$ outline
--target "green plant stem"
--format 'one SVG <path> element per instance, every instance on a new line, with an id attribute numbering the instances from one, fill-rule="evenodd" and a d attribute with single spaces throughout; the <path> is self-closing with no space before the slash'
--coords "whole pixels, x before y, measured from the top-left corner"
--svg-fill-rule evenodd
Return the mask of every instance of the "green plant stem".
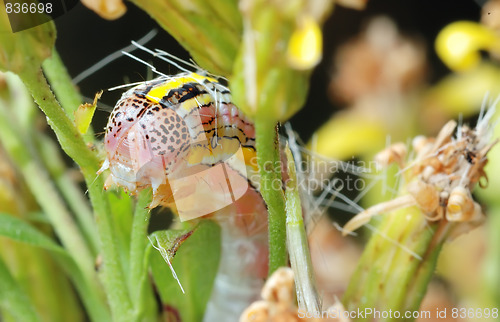
<path id="1" fill-rule="evenodd" d="M 446 233 L 447 223 L 429 224 L 416 206 L 396 211 L 385 216 L 366 246 L 357 268 L 351 279 L 343 300 L 346 310 L 366 309 L 376 309 L 380 311 L 398 311 L 402 314 L 406 311 L 414 311 L 418 309 L 436 266 L 437 258 L 443 244 Z M 357 321 L 371 321 L 374 316 L 365 316 Z M 394 318 L 381 319 L 378 321 L 398 321 Z"/>
<path id="2" fill-rule="evenodd" d="M 143 276 L 147 275 L 147 267 L 144 267 L 145 254 L 148 243 L 148 227 L 150 215 L 150 210 L 147 206 L 151 203 L 152 197 L 151 189 L 145 189 L 139 193 L 133 220 L 132 229 L 129 262 L 130 269 L 128 282 L 129 290 L 135 305 L 135 313 L 137 318 L 141 316 L 144 309 L 140 300 L 142 293 L 142 284 L 145 280 Z"/>
<path id="3" fill-rule="evenodd" d="M 66 168 L 56 144 L 46 136 L 42 135 L 35 138 L 38 142 L 39 148 L 39 153 L 45 165 L 62 195 L 65 199 L 69 207 L 75 215 L 79 225 L 82 230 L 93 256 L 97 256 L 98 244 L 98 239 L 96 227 L 93 218 L 93 214 L 87 199 L 84 197 L 83 193 L 75 180 L 71 174 Z"/>
<path id="4" fill-rule="evenodd" d="M 58 100 L 70 119 L 74 119 L 73 113 L 76 111 L 82 100 L 80 95 L 73 84 L 71 79 L 59 55 L 54 48 L 52 51 L 52 56 L 44 61 L 42 65 L 43 71 L 50 83 Z"/>
<path id="5" fill-rule="evenodd" d="M 111 319 L 108 308 L 102 299 L 99 293 L 99 290 L 89 283 L 76 266 L 72 258 L 68 256 L 56 254 L 55 259 L 65 272 L 67 276 L 69 276 L 80 296 L 88 314 L 92 322 L 93 321 L 110 321 Z"/>
<path id="6" fill-rule="evenodd" d="M 47 121 L 55 133 L 63 150 L 80 166 L 84 174 L 92 172 L 94 176 L 98 168 L 99 161 L 96 156 L 86 145 L 81 135 L 65 112 L 59 104 L 51 90 L 41 70 L 25 70 L 20 76 L 24 84 L 28 89 L 37 104 L 47 117 Z"/>
<path id="7" fill-rule="evenodd" d="M 93 214 L 87 199 L 83 196 L 81 191 L 71 174 L 67 170 L 55 179 L 55 182 L 68 204 L 70 208 L 76 216 L 76 218 L 84 233 L 86 238 L 89 242 L 90 248 L 93 254 L 97 255 L 98 249 L 98 238 L 96 226 L 93 220 Z"/>
<path id="8" fill-rule="evenodd" d="M 287 265 L 286 232 L 286 225 L 285 202 L 283 191 L 281 185 L 281 167 L 278 138 L 276 128 L 276 122 L 265 119 L 257 119 L 255 123 L 256 137 L 257 160 L 259 168 L 261 184 L 260 191 L 268 207 L 269 251 L 269 276 L 278 268 Z"/>
<path id="9" fill-rule="evenodd" d="M 11 95 L 8 102 L 15 102 L 15 108 L 10 108 L 8 114 L 10 119 L 16 124 L 15 131 L 20 134 L 24 141 L 28 140 L 31 146 L 36 148 L 35 154 L 40 156 L 44 164 L 63 196 L 66 200 L 69 207 L 75 214 L 79 224 L 92 251 L 92 255 L 95 256 L 97 248 L 97 236 L 92 212 L 86 199 L 74 179 L 72 179 L 62 159 L 60 151 L 57 145 L 45 135 L 37 131 L 36 121 L 40 115 L 40 111 L 34 106 L 31 96 L 19 78 L 15 74 L 5 74 L 10 89 Z"/>
<path id="10" fill-rule="evenodd" d="M 93 206 L 100 240 L 100 247 L 103 258 L 103 271 L 101 280 L 106 290 L 106 292 L 112 311 L 114 321 L 127 321 L 131 320 L 132 304 L 128 291 L 125 275 L 121 265 L 118 247 L 117 235 L 114 229 L 110 206 L 107 199 L 103 193 L 104 180 L 100 177 L 88 173 L 84 176 L 88 188 L 88 192 Z"/>
<path id="11" fill-rule="evenodd" d="M 56 190 L 45 171 L 39 164 L 32 162 L 22 166 L 22 172 L 35 198 L 49 218 L 57 234 L 61 239 L 63 243 L 83 271 L 87 278 L 92 279 L 94 275 L 93 268 L 94 260 L 78 228 L 75 224 Z"/>
<path id="12" fill-rule="evenodd" d="M 36 102 L 47 117 L 49 124 L 54 131 L 64 151 L 81 167 L 88 189 L 89 194 L 94 210 L 100 241 L 103 258 L 103 274 L 102 279 L 115 320 L 128 321 L 132 310 L 132 305 L 125 281 L 125 276 L 120 263 L 117 247 L 116 233 L 114 232 L 109 203 L 105 194 L 103 194 L 102 189 L 104 183 L 102 177 L 96 175 L 99 165 L 99 161 L 96 156 L 86 145 L 82 137 L 55 98 L 41 70 L 33 71 L 28 70 L 21 74 L 21 78 Z"/>
<path id="13" fill-rule="evenodd" d="M 52 183 L 46 170 L 39 162 L 39 158 L 34 147 L 25 134 L 20 131 L 14 116 L 9 111 L 4 104 L 0 104 L 0 134 L 3 139 L 2 142 L 12 159 L 16 162 L 24 177 L 26 182 L 38 203 L 47 215 L 59 237 L 64 245 L 72 255 L 80 268 L 90 281 L 93 277 L 93 258 L 79 230 Z"/>
<path id="14" fill-rule="evenodd" d="M 4 146 L 20 169 L 29 187 L 35 198 L 49 218 L 51 223 L 70 255 L 72 263 L 72 269 L 68 271 L 69 276 L 75 281 L 76 276 L 80 279 L 74 283 L 79 291 L 85 290 L 85 294 L 80 293 L 86 304 L 94 305 L 95 307 L 86 306 L 92 316 L 100 319 L 107 316 L 105 307 L 102 303 L 100 288 L 94 272 L 93 259 L 80 233 L 50 180 L 46 171 L 40 164 L 31 144 L 21 132 L 17 132 L 13 119 L 4 105 L 0 103 L 0 134 Z M 95 306 L 96 302 L 100 305 Z"/>
<path id="15" fill-rule="evenodd" d="M 82 97 L 73 84 L 71 78 L 58 53 L 54 48 L 52 51 L 52 56 L 44 61 L 42 65 L 43 70 L 57 98 L 70 120 L 74 122 L 74 113 L 82 102 Z M 83 136 L 85 141 L 90 143 L 94 143 L 94 132 L 90 126 L 87 133 Z"/>
<path id="16" fill-rule="evenodd" d="M 139 284 L 141 286 L 140 291 L 139 302 L 135 305 L 141 309 L 137 311 L 141 313 L 141 314 L 137 316 L 138 318 L 142 317 L 142 321 L 156 321 L 158 313 L 158 307 L 153 286 L 150 282 L 150 278 L 149 273 L 151 253 L 154 249 L 151 244 L 147 244 L 144 254 L 143 263 L 143 271 L 144 273 L 141 277 Z"/>

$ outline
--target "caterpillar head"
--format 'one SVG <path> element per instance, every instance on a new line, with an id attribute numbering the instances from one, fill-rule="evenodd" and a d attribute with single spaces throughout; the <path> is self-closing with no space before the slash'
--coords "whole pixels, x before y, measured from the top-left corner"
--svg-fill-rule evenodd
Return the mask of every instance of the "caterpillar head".
<path id="1" fill-rule="evenodd" d="M 104 144 L 108 156 L 99 172 L 109 169 L 111 173 L 106 185 L 116 184 L 125 188 L 131 192 L 134 192 L 150 184 L 155 192 L 161 185 L 166 183 L 166 176 L 174 172 L 179 165 L 178 159 L 183 158 L 189 149 L 190 141 L 188 127 L 175 110 L 153 102 L 145 97 L 129 91 L 122 98 L 117 104 L 110 117 L 107 125 Z"/>

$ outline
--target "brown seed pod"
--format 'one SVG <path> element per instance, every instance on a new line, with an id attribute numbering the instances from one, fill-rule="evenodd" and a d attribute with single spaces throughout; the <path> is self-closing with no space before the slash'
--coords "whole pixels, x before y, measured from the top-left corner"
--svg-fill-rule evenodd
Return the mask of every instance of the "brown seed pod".
<path id="1" fill-rule="evenodd" d="M 404 160 L 407 154 L 407 149 L 405 144 L 400 142 L 393 144 L 387 148 L 380 152 L 375 156 L 375 160 L 380 166 L 385 167 L 393 163 L 397 163 L 400 168 L 404 168 Z"/>
<path id="2" fill-rule="evenodd" d="M 413 197 L 417 203 L 418 207 L 426 214 L 428 219 L 435 217 L 435 213 L 439 206 L 440 199 L 439 197 L 439 193 L 434 185 L 428 184 L 418 179 L 408 184 L 407 190 Z"/>
<path id="3" fill-rule="evenodd" d="M 474 215 L 475 209 L 474 202 L 471 195 L 469 190 L 461 186 L 458 186 L 451 191 L 447 206 L 446 219 L 449 221 L 455 221 L 459 222 L 466 221 L 470 220 Z"/>

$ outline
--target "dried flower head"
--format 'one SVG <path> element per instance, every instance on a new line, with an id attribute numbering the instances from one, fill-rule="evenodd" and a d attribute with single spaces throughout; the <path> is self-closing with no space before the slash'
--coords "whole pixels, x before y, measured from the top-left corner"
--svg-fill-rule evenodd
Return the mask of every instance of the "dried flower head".
<path id="1" fill-rule="evenodd" d="M 472 225 L 480 224 L 484 218 L 480 205 L 473 200 L 471 193 L 476 184 L 484 188 L 488 182 L 484 167 L 488 161 L 487 154 L 497 141 L 491 142 L 493 128 L 491 121 L 495 110 L 491 107 L 485 114 L 481 113 L 477 126 L 473 129 L 465 125 L 458 126 L 454 120 L 446 123 L 436 138 L 417 137 L 413 141 L 413 149 L 415 158 L 406 162 L 402 161 L 401 144 L 394 145 L 379 153 L 376 159 L 385 161 L 385 166 L 392 161 L 398 164 L 406 180 L 406 194 L 387 202 L 382 203 L 367 209 L 356 216 L 346 224 L 344 234 L 351 232 L 366 223 L 375 215 L 410 206 L 417 206 L 428 221 L 466 222 Z"/>
<path id="2" fill-rule="evenodd" d="M 263 300 L 252 303 L 242 314 L 240 318 L 240 322 L 292 322 L 296 321 L 317 322 L 325 321 L 348 322 L 350 321 L 342 316 L 344 309 L 340 301 L 324 312 L 305 312 L 297 308 L 294 294 L 295 290 L 294 285 L 294 274 L 291 268 L 287 267 L 281 267 L 274 272 L 263 287 L 261 294 Z"/>

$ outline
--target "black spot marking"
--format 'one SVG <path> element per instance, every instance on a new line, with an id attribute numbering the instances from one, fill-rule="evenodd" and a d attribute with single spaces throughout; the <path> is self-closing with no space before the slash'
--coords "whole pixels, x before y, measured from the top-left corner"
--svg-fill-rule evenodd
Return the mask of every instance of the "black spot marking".
<path id="1" fill-rule="evenodd" d="M 137 114 L 137 118 L 141 118 L 142 116 L 147 110 L 148 109 L 145 108 L 141 109 L 141 111 Z"/>

